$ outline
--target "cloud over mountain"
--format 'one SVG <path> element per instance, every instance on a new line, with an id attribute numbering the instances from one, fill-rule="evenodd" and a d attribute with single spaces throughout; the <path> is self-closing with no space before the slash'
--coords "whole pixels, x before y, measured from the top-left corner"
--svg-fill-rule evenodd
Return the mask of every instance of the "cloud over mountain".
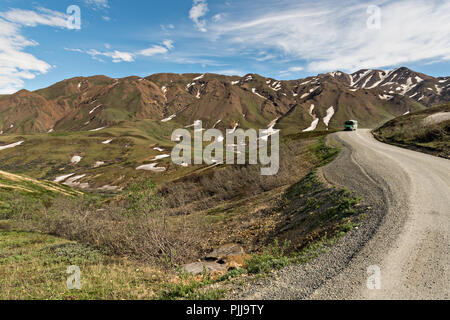
<path id="1" fill-rule="evenodd" d="M 379 2 L 380 23 L 379 28 L 370 28 L 366 25 L 373 17 L 373 11 L 368 10 L 368 4 L 354 1 L 341 3 L 336 7 L 333 1 L 322 0 L 313 2 L 271 1 L 260 1 L 231 10 L 218 23 L 210 22 L 208 28 L 211 39 L 221 43 L 227 47 L 236 47 L 242 50 L 266 51 L 270 50 L 279 58 L 294 60 L 307 60 L 306 69 L 312 71 L 321 71 L 337 69 L 350 70 L 361 68 L 378 68 L 426 60 L 450 60 L 450 2 L 433 0 L 429 1 L 422 0 L 408 1 L 404 0 Z"/>

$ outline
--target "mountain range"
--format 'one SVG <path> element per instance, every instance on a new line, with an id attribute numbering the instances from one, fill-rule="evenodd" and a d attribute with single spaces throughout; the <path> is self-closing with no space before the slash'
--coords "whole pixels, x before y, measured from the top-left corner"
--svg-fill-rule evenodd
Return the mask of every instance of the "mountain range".
<path id="1" fill-rule="evenodd" d="M 220 126 L 229 127 L 237 123 L 242 127 L 264 127 L 277 118 L 279 128 L 293 130 L 341 129 L 343 121 L 351 118 L 358 120 L 362 126 L 371 127 L 381 124 L 391 118 L 410 112 L 441 104 L 450 100 L 450 78 L 435 78 L 403 67 L 388 71 L 366 69 L 350 74 L 338 71 L 298 80 L 282 81 L 253 74 L 249 74 L 242 77 L 211 74 L 155 74 L 145 78 L 133 77 L 114 79 L 103 76 L 79 77 L 62 81 L 47 88 L 32 92 L 25 90 L 0 97 L 0 131 L 5 134 L 21 134 L 66 131 L 85 131 L 116 125 L 122 121 L 134 121 L 146 119 L 165 122 L 174 121 L 186 126 L 196 120 L 202 120 L 211 126 L 220 120 Z"/>
<path id="2" fill-rule="evenodd" d="M 212 74 L 156 74 L 143 78 L 135 76 L 119 79 L 104 76 L 78 77 L 59 82 L 49 87 L 31 92 L 24 89 L 14 94 L 0 96 L 0 170 L 65 184 L 72 187 L 110 191 L 119 190 L 135 177 L 145 175 L 164 181 L 176 179 L 200 169 L 193 166 L 185 167 L 174 165 L 170 160 L 170 152 L 174 145 L 170 138 L 174 129 L 188 127 L 198 120 L 203 120 L 203 128 L 231 129 L 239 127 L 261 129 L 270 127 L 281 130 L 281 135 L 305 133 L 312 134 L 316 131 L 341 130 L 345 121 L 351 119 L 358 120 L 360 127 L 376 128 L 389 120 L 416 111 L 423 110 L 450 101 L 450 77 L 435 78 L 403 67 L 387 71 L 366 69 L 350 74 L 337 71 L 301 79 L 284 81 L 249 73 L 243 77 Z"/>

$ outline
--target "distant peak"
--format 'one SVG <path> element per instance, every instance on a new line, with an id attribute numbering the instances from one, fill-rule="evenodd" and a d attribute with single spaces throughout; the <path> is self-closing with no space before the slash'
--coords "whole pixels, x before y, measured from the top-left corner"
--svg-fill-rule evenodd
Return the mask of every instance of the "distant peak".
<path id="1" fill-rule="evenodd" d="M 31 93 L 31 92 L 25 89 L 23 89 L 19 91 L 15 94 L 20 95 L 27 95 Z"/>

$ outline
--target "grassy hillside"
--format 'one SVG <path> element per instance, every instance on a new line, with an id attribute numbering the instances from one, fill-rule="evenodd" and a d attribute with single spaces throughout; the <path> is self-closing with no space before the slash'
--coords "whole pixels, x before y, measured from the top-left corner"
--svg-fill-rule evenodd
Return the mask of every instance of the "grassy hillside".
<path id="1" fill-rule="evenodd" d="M 74 190 L 68 187 L 51 182 L 45 181 L 39 181 L 35 179 L 9 173 L 8 172 L 0 171 L 0 219 L 10 216 L 17 208 L 19 202 L 19 199 L 23 197 L 28 199 L 32 202 L 45 202 L 51 199 L 59 196 L 74 197 L 82 195 L 82 192 Z"/>
<path id="2" fill-rule="evenodd" d="M 449 159 L 450 157 L 450 104 L 446 104 L 439 107 L 431 108 L 426 110 L 405 115 L 388 122 L 374 131 L 374 136 L 381 141 L 443 157 Z"/>
<path id="3" fill-rule="evenodd" d="M 167 168 L 166 172 L 162 173 L 140 170 L 135 170 L 138 166 L 150 163 L 157 155 L 170 154 L 175 143 L 170 140 L 172 132 L 176 128 L 172 123 L 160 124 L 151 120 L 144 120 L 134 122 L 123 122 L 119 125 L 94 132 L 89 131 L 73 132 L 60 132 L 26 135 L 0 135 L 0 146 L 13 144 L 22 141 L 21 145 L 11 148 L 0 150 L 0 169 L 9 172 L 27 175 L 37 179 L 43 179 L 53 181 L 57 178 L 65 175 L 82 176 L 77 182 L 82 183 L 89 183 L 89 190 L 93 191 L 105 186 L 113 186 L 118 190 L 122 189 L 132 180 L 137 177 L 147 177 L 157 181 L 166 181 L 175 179 L 205 166 L 191 166 L 187 168 L 174 165 L 169 158 L 157 160 L 158 165 Z M 80 156 L 82 160 L 78 163 L 72 163 L 72 156 Z M 154 150 L 161 147 L 163 151 Z"/>

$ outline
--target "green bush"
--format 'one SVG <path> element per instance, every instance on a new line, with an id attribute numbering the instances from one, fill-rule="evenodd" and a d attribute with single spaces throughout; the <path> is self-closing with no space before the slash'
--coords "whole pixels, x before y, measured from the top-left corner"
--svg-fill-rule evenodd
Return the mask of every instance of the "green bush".
<path id="1" fill-rule="evenodd" d="M 271 245 L 264 250 L 262 254 L 254 254 L 247 262 L 247 270 L 249 274 L 260 274 L 267 273 L 273 270 L 281 269 L 289 264 L 291 260 L 289 256 L 286 255 L 286 251 L 291 244 L 287 241 L 282 245 L 279 244 L 278 240 L 275 240 L 273 245 Z"/>

